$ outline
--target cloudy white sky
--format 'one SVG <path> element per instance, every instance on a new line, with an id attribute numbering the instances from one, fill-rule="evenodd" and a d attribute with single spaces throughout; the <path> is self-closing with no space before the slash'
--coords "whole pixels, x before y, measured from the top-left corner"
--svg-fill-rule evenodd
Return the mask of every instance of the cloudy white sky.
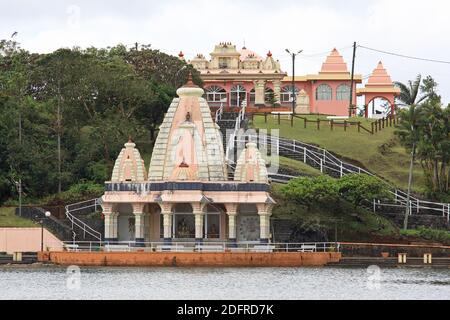
<path id="1" fill-rule="evenodd" d="M 247 47 L 264 56 L 270 49 L 281 62 L 283 69 L 289 72 L 291 65 L 290 59 L 283 49 L 288 48 L 294 50 L 303 49 L 306 56 L 299 57 L 296 65 L 298 74 L 314 73 L 318 71 L 325 56 L 324 52 L 329 51 L 334 47 L 339 48 L 350 66 L 353 42 L 370 47 L 419 57 L 450 61 L 450 24 L 448 20 L 450 9 L 450 1 L 444 0 L 347 0 L 343 1 L 329 0 L 316 1 L 310 0 L 167 0 L 163 1 L 143 0 L 124 1 L 114 0 L 105 1 L 85 0 L 13 0 L 0 0 L 0 39 L 9 38 L 13 32 L 18 31 L 16 39 L 25 49 L 38 52 L 48 52 L 60 47 L 87 46 L 107 47 L 120 43 L 131 46 L 135 42 L 146 44 L 170 54 L 176 54 L 182 49 L 188 59 L 198 53 L 209 54 L 216 43 L 229 40 L 241 48 L 245 42 Z M 409 60 L 358 49 L 356 72 L 365 75 L 369 75 L 379 60 L 383 61 L 394 80 L 403 81 L 414 78 L 416 74 L 431 75 L 437 80 L 445 103 L 450 103 L 450 65 Z"/>

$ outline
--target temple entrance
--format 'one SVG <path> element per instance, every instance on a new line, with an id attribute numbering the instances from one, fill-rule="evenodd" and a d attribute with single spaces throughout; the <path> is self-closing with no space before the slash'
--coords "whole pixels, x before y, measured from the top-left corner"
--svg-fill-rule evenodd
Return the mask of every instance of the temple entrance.
<path id="1" fill-rule="evenodd" d="M 249 205 L 245 204 L 239 206 L 239 212 L 237 216 L 237 229 L 236 231 L 237 241 L 242 242 L 256 242 L 260 240 L 260 219 L 255 205 Z"/>
<path id="2" fill-rule="evenodd" d="M 135 219 L 132 206 L 129 204 L 120 204 L 117 209 L 119 213 L 118 220 L 118 227 L 117 225 L 118 234 L 117 232 L 118 241 L 135 241 Z"/>
<path id="3" fill-rule="evenodd" d="M 195 239 L 195 218 L 191 204 L 178 204 L 174 206 L 173 223 L 173 233 L 176 239 Z"/>
<path id="4" fill-rule="evenodd" d="M 207 239 L 220 239 L 220 232 L 222 223 L 221 222 L 221 212 L 219 209 L 210 205 L 208 206 L 207 206 L 205 215 L 204 220 L 204 238 Z"/>
<path id="5" fill-rule="evenodd" d="M 368 118 L 379 119 L 387 117 L 391 115 L 392 111 L 392 107 L 391 102 L 387 99 L 383 97 L 377 97 L 373 99 L 367 104 L 367 110 L 366 110 Z"/>

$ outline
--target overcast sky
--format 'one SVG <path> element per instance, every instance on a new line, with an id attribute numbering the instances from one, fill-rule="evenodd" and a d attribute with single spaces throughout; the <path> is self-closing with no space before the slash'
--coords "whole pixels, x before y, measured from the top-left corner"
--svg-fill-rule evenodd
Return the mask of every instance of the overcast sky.
<path id="1" fill-rule="evenodd" d="M 208 56 L 217 42 L 228 41 L 235 43 L 240 48 L 245 43 L 247 48 L 255 51 L 263 57 L 270 49 L 276 59 L 280 59 L 283 70 L 291 72 L 291 60 L 284 49 L 298 50 L 303 49 L 306 56 L 300 57 L 296 64 L 296 74 L 317 73 L 327 52 L 335 47 L 340 49 L 350 68 L 353 41 L 365 46 L 424 58 L 450 61 L 450 26 L 449 20 L 450 1 L 444 0 L 347 0 L 343 1 L 329 0 L 316 1 L 310 0 L 240 0 L 174 0 L 156 1 L 148 0 L 110 1 L 78 0 L 33 1 L 17 0 L 12 1 L 0 0 L 0 39 L 8 39 L 14 31 L 18 32 L 16 39 L 27 51 L 48 52 L 61 47 L 86 46 L 107 47 L 120 43 L 130 46 L 134 43 L 150 44 L 155 48 L 170 54 L 176 54 L 182 49 L 188 59 L 200 52 Z M 394 80 L 403 81 L 414 78 L 417 74 L 432 75 L 440 85 L 439 89 L 445 103 L 450 103 L 450 65 L 410 60 L 358 49 L 355 71 L 365 76 L 371 73 L 381 59 Z"/>

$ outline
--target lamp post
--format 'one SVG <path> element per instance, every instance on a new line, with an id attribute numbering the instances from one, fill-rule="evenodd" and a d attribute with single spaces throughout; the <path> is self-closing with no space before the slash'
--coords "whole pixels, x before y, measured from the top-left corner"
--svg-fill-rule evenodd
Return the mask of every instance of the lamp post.
<path id="1" fill-rule="evenodd" d="M 44 226 L 43 228 L 44 221 L 44 217 L 40 220 L 41 228 L 41 252 L 45 251 L 44 250 Z M 45 214 L 45 218 L 49 218 L 51 215 L 52 214 L 48 211 L 46 211 Z"/>
<path id="2" fill-rule="evenodd" d="M 292 56 L 292 115 L 296 114 L 295 113 L 296 102 L 295 85 L 295 60 L 296 56 L 302 52 L 304 51 L 302 50 L 300 50 L 296 53 L 291 53 L 289 49 L 286 49 L 286 52 Z"/>

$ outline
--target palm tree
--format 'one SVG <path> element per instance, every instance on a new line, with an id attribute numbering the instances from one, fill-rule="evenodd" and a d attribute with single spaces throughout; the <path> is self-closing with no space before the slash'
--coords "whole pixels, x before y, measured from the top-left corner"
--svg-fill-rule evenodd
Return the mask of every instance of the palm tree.
<path id="1" fill-rule="evenodd" d="M 430 94 L 426 93 L 419 98 L 419 93 L 423 93 L 423 90 L 421 90 L 422 77 L 419 73 L 414 81 L 409 80 L 407 85 L 400 82 L 393 83 L 399 88 L 400 88 L 401 92 L 397 98 L 398 103 L 397 104 L 401 106 L 409 107 L 413 105 L 417 105 L 429 98 Z"/>
<path id="2" fill-rule="evenodd" d="M 420 108 L 414 104 L 410 104 L 409 109 L 403 111 L 401 115 L 403 120 L 399 128 L 396 132 L 405 145 L 411 146 L 411 155 L 409 173 L 408 186 L 405 212 L 404 223 L 404 230 L 408 230 L 408 220 L 410 213 L 410 202 L 412 185 L 413 175 L 413 170 L 415 159 L 418 140 L 418 125 L 420 114 Z"/>

